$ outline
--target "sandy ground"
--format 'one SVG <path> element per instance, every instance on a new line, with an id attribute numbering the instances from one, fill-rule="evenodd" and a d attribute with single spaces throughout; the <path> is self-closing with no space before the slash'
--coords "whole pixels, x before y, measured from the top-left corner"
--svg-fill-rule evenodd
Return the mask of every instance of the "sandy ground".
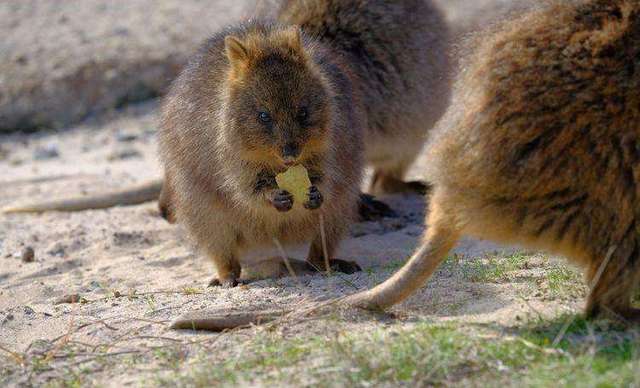
<path id="1" fill-rule="evenodd" d="M 290 278 L 263 281 L 229 290 L 205 287 L 214 272 L 212 265 L 197 253 L 178 227 L 169 225 L 157 215 L 155 203 L 104 210 L 36 215 L 0 215 L 0 345 L 6 349 L 34 356 L 55 352 L 57 344 L 71 340 L 86 344 L 112 344 L 113 352 L 139 351 L 155 341 L 192 341 L 195 334 L 168 330 L 167 322 L 183 313 L 200 309 L 234 310 L 298 306 L 306 300 L 337 296 L 370 286 L 384 279 L 410 255 L 423 229 L 423 198 L 397 196 L 383 198 L 401 213 L 401 217 L 353 225 L 339 252 L 339 257 L 356 261 L 366 270 L 355 275 L 326 278 L 319 275 L 302 277 L 300 284 Z M 27 198 L 48 198 L 82 192 L 88 193 L 112 189 L 159 176 L 159 167 L 155 154 L 156 102 L 150 102 L 64 132 L 3 136 L 1 146 L 0 206 Z M 518 280 L 496 283 L 471 282 L 463 276 L 461 266 L 445 266 L 427 287 L 394 311 L 429 319 L 495 323 L 508 325 L 525 316 L 540 313 L 554 317 L 564 311 L 575 311 L 582 302 L 580 298 L 560 301 L 545 301 L 543 296 L 536 298 L 528 285 Z M 143 382 L 146 375 L 141 370 L 116 369 L 96 370 L 91 377 L 100 383 Z M 489 243 L 466 239 L 455 249 L 464 261 L 505 249 Z M 30 375 L 11 367 L 6 377 L 11 384 L 40 382 L 57 375 L 64 369 L 57 368 Z M 35 261 L 22 262 L 21 253 L 27 245 L 35 250 Z M 58 304 L 62 299 L 76 293 L 84 303 Z M 353 324 L 363 329 L 375 325 L 375 321 L 366 320 Z M 290 255 L 301 257 L 305 251 L 286 248 Z M 213 338 L 212 334 L 196 334 L 197 338 Z M 420 166 L 416 166 L 412 175 L 419 178 Z M 6 367 L 15 361 L 8 357 Z"/>
<path id="2" fill-rule="evenodd" d="M 208 0 L 134 0 L 123 2 L 104 0 L 22 0 L 0 2 L 0 32 L 4 38 L 0 41 L 0 131 L 16 129 L 63 128 L 85 118 L 125 104 L 162 94 L 170 81 L 177 73 L 200 42 L 227 22 L 239 18 L 248 1 Z"/>

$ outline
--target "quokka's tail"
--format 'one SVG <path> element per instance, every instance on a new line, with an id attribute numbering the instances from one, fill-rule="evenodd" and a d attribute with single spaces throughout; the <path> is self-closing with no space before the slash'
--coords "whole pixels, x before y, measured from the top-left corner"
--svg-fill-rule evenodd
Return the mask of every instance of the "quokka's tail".
<path id="1" fill-rule="evenodd" d="M 93 209 L 101 209 L 119 206 L 133 205 L 151 201 L 158 199 L 162 188 L 162 180 L 153 180 L 131 187 L 117 191 L 87 196 L 80 196 L 63 199 L 58 199 L 19 203 L 13 204 L 1 209 L 0 212 L 5 213 L 38 213 L 50 211 L 72 212 Z"/>

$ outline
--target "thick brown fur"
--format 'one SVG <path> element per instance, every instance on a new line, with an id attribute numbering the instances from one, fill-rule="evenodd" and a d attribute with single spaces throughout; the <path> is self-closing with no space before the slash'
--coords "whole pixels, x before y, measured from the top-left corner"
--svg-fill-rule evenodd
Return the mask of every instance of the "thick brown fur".
<path id="1" fill-rule="evenodd" d="M 239 258 L 248 251 L 273 245 L 275 239 L 285 244 L 312 241 L 307 261 L 313 266 L 324 268 L 324 249 L 339 269 L 350 272 L 358 266 L 332 259 L 344 231 L 353 219 L 365 160 L 375 165 L 377 185 L 386 191 L 406 190 L 402 176 L 421 148 L 425 133 L 444 111 L 448 95 L 446 43 L 447 32 L 439 12 L 423 1 L 407 0 L 396 2 L 323 0 L 284 3 L 275 23 L 252 22 L 225 30 L 209 40 L 175 82 L 163 106 L 160 140 L 160 153 L 164 161 L 166 178 L 159 206 L 165 215 L 184 224 L 206 254 L 215 262 L 222 285 L 235 285 L 240 273 Z M 287 161 L 304 165 L 309 171 L 313 185 L 320 194 L 324 198 L 320 210 L 312 211 L 291 203 L 287 195 L 275 187 L 274 176 L 287 168 Z M 320 213 L 323 217 L 326 236 L 326 248 L 320 236 Z M 268 113 L 268 122 L 261 121 L 260 112 Z"/>
<path id="2" fill-rule="evenodd" d="M 462 234 L 507 243 L 513 243 L 561 254 L 584 268 L 591 289 L 586 308 L 587 317 L 607 316 L 631 322 L 640 322 L 640 310 L 632 306 L 633 292 L 640 286 L 640 200 L 638 188 L 640 183 L 640 3 L 634 0 L 594 0 L 550 3 L 546 9 L 528 14 L 487 35 L 458 78 L 453 104 L 439 125 L 428 147 L 432 163 L 429 175 L 433 188 L 423 242 L 408 263 L 393 276 L 373 289 L 355 294 L 343 300 L 347 305 L 375 309 L 386 309 L 410 296 L 427 281 Z M 228 327 L 229 316 L 210 315 L 205 321 L 212 326 Z M 253 321 L 242 315 L 242 325 L 257 321 L 261 315 L 257 312 Z"/>
<path id="3" fill-rule="evenodd" d="M 603 314 L 638 320 L 640 313 L 631 306 L 632 293 L 640 283 L 640 201 L 638 187 L 640 183 L 640 3 L 634 0 L 597 0 L 585 2 L 558 2 L 507 24 L 485 40 L 460 76 L 456 88 L 455 101 L 430 142 L 432 196 L 424 244 L 402 270 L 378 287 L 353 297 L 351 303 L 371 307 L 386 308 L 406 298 L 425 282 L 461 234 L 507 243 L 515 243 L 564 255 L 573 262 L 585 268 L 587 281 L 592 288 L 586 310 L 588 317 Z"/>

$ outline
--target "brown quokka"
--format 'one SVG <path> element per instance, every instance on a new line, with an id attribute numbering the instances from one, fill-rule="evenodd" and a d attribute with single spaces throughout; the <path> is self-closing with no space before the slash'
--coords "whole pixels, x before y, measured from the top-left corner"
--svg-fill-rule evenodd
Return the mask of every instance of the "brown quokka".
<path id="1" fill-rule="evenodd" d="M 437 127 L 428 147 L 431 163 L 429 178 L 433 186 L 423 243 L 404 267 L 377 287 L 348 297 L 342 301 L 348 305 L 376 309 L 385 309 L 407 298 L 426 282 L 462 234 L 507 243 L 514 243 L 561 254 L 586 269 L 586 277 L 591 288 L 586 308 L 588 318 L 602 315 L 640 322 L 640 310 L 632 306 L 633 291 L 640 285 L 640 14 L 640 3 L 635 0 L 593 0 L 585 2 L 557 2 L 506 24 L 497 31 L 482 37 L 482 42 L 459 76 L 454 93 L 454 103 Z M 271 314 L 254 313 L 223 316 L 196 314 L 197 327 L 216 330 L 274 318 Z M 193 315 L 175 321 L 174 327 L 183 328 L 195 320 Z"/>
<path id="2" fill-rule="evenodd" d="M 640 310 L 631 306 L 633 293 L 640 283 L 640 3 L 636 0 L 593 0 L 554 3 L 544 10 L 529 14 L 502 27 L 499 31 L 485 39 L 458 80 L 452 106 L 435 132 L 428 147 L 432 165 L 429 176 L 433 189 L 423 244 L 405 266 L 391 278 L 369 291 L 352 296 L 348 301 L 357 305 L 383 309 L 403 300 L 424 284 L 462 234 L 507 243 L 514 243 L 561 254 L 586 269 L 586 280 L 591 287 L 586 308 L 587 317 L 605 315 L 640 321 Z"/>
<path id="3" fill-rule="evenodd" d="M 273 245 L 274 239 L 284 244 L 312 241 L 307 260 L 311 268 L 324 268 L 325 254 L 334 269 L 349 273 L 359 269 L 358 264 L 333 259 L 334 253 L 356 210 L 364 162 L 369 161 L 376 169 L 375 185 L 386 190 L 404 190 L 413 186 L 402 181 L 404 172 L 421 148 L 424 134 L 445 109 L 448 86 L 446 78 L 446 28 L 439 13 L 426 2 L 415 0 L 393 2 L 324 0 L 311 2 L 288 1 L 283 4 L 276 23 L 251 22 L 224 30 L 208 40 L 174 83 L 164 103 L 159 145 L 166 172 L 161 205 L 169 217 L 176 216 L 216 265 L 220 285 L 236 286 L 241 270 L 239 258 L 246 252 Z M 312 186 L 304 204 L 295 204 L 291 195 L 276 186 L 275 175 L 298 163 L 309 171 Z"/>
<path id="4" fill-rule="evenodd" d="M 324 247 L 330 257 L 354 212 L 361 179 L 363 157 L 361 113 L 356 106 L 353 84 L 343 63 L 302 34 L 297 26 L 290 27 L 255 23 L 228 29 L 210 39 L 174 83 L 164 103 L 159 141 L 159 151 L 164 163 L 166 180 L 162 201 L 166 201 L 206 255 L 215 262 L 219 284 L 234 287 L 241 275 L 240 256 L 249 250 L 274 245 L 274 238 L 284 244 L 312 240 L 308 260 L 311 265 L 323 268 Z M 304 204 L 295 204 L 291 194 L 276 187 L 275 175 L 295 164 L 301 164 L 308 170 L 312 185 Z M 333 260 L 343 272 L 352 272 L 358 268 L 355 264 Z M 326 233 L 326 248 L 323 244 L 319 214 L 323 216 Z"/>

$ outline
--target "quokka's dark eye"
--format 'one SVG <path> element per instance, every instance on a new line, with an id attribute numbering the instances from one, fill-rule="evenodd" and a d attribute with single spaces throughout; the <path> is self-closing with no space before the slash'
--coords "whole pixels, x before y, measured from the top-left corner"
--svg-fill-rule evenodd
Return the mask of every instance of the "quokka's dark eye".
<path id="1" fill-rule="evenodd" d="M 258 115 L 259 120 L 264 123 L 269 123 L 273 120 L 272 119 L 269 113 L 265 112 L 260 112 Z"/>
<path id="2" fill-rule="evenodd" d="M 308 110 L 306 107 L 301 107 L 298 111 L 298 115 L 297 113 L 298 119 L 300 119 L 302 121 L 306 121 L 309 115 Z"/>

